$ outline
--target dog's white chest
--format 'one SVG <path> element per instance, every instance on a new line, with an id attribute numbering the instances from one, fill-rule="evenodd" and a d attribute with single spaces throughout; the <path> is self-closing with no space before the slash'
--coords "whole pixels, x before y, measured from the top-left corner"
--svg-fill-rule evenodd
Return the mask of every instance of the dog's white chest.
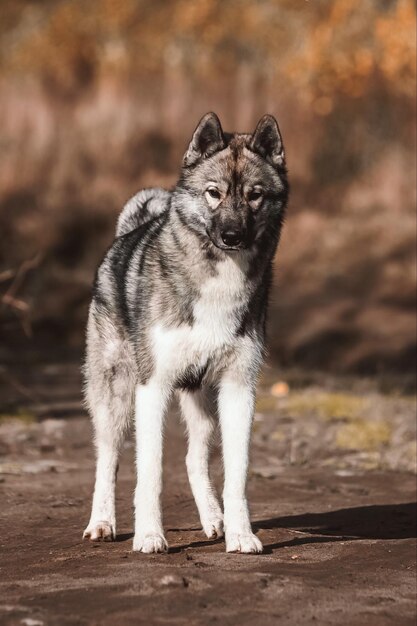
<path id="1" fill-rule="evenodd" d="M 217 274 L 209 278 L 201 285 L 200 296 L 193 307 L 194 319 L 194 334 L 197 335 L 201 332 L 206 336 L 206 340 L 211 341 L 226 339 L 229 333 L 234 333 L 237 317 L 237 313 L 243 304 L 245 292 L 245 276 L 241 266 L 230 258 L 217 265 Z"/>
<path id="2" fill-rule="evenodd" d="M 217 354 L 221 355 L 225 348 L 230 347 L 236 339 L 236 332 L 241 320 L 241 312 L 244 305 L 246 296 L 244 268 L 236 263 L 232 258 L 217 264 L 217 274 L 210 277 L 201 285 L 200 294 L 196 300 L 193 309 L 194 324 L 188 325 L 182 325 L 176 328 L 167 328 L 162 325 L 156 326 L 153 331 L 153 354 L 155 359 L 157 372 L 176 374 L 191 365 L 198 367 Z"/>

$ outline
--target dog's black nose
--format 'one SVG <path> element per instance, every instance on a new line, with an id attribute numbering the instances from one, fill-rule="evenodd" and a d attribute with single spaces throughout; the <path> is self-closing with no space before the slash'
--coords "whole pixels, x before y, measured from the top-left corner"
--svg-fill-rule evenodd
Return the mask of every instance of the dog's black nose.
<path id="1" fill-rule="evenodd" d="M 221 232 L 221 236 L 222 240 L 226 246 L 233 247 L 235 247 L 239 245 L 242 241 L 242 233 L 238 231 L 232 230 L 229 230 Z"/>

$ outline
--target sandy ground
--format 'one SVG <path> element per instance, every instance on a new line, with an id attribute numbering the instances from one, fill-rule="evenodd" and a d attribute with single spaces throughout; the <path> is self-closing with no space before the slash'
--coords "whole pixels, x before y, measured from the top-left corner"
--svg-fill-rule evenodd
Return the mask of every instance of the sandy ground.
<path id="1" fill-rule="evenodd" d="M 281 384 L 275 397 L 270 392 L 270 380 L 264 379 L 255 423 L 249 491 L 254 526 L 266 549 L 263 555 L 226 555 L 223 540 L 207 541 L 201 531 L 185 473 L 183 429 L 173 409 L 167 423 L 163 506 L 166 533 L 170 548 L 168 555 L 145 555 L 132 553 L 132 495 L 134 487 L 133 443 L 127 440 L 121 463 L 118 486 L 118 538 L 113 544 L 93 544 L 80 540 L 88 519 L 93 477 L 93 455 L 90 426 L 80 408 L 76 367 L 52 365 L 16 386 L 15 393 L 27 396 L 20 409 L 13 414 L 9 386 L 8 409 L 0 418 L 1 547 L 0 552 L 0 623 L 5 625 L 94 624 L 188 624 L 255 625 L 284 624 L 415 625 L 415 559 L 415 478 L 412 474 L 415 400 L 403 394 L 388 394 L 358 382 L 342 393 L 333 380 L 320 386 L 315 380 L 288 391 Z M 219 491 L 221 487 L 221 463 L 218 448 L 213 453 L 213 472 Z"/>

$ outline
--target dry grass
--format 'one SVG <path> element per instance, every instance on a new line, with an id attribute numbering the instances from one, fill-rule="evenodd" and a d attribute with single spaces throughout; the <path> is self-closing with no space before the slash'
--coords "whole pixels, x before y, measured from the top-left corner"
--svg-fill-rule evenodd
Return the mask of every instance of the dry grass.
<path id="1" fill-rule="evenodd" d="M 313 413 L 322 419 L 327 420 L 352 420 L 360 417 L 367 408 L 369 401 L 368 399 L 348 394 L 327 392 L 329 393 L 291 394 L 287 401 L 285 408 L 291 416 L 295 417 L 309 413 Z"/>

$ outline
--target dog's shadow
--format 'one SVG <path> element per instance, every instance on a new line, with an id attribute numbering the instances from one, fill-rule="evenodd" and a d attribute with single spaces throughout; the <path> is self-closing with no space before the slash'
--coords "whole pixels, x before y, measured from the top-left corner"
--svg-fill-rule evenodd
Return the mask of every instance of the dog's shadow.
<path id="1" fill-rule="evenodd" d="M 309 513 L 292 516 L 278 517 L 255 521 L 253 527 L 255 533 L 261 530 L 286 529 L 295 531 L 301 535 L 289 540 L 271 543 L 264 545 L 264 553 L 270 553 L 274 550 L 287 547 L 294 547 L 307 544 L 348 541 L 363 539 L 387 540 L 417 538 L 416 520 L 417 502 L 408 503 L 375 505 L 342 509 L 317 513 Z M 210 546 L 223 542 L 223 537 L 215 540 L 203 540 L 170 547 L 169 553 L 177 553 L 186 549 Z M 169 532 L 195 532 L 199 528 L 169 528 Z M 132 532 L 118 535 L 116 541 L 121 542 L 133 538 Z"/>
<path id="2" fill-rule="evenodd" d="M 287 529 L 307 534 L 287 541 L 283 541 L 265 545 L 265 552 L 270 552 L 275 549 L 312 543 L 321 543 L 364 539 L 387 540 L 413 538 L 417 537 L 416 526 L 416 519 L 417 503 L 413 502 L 408 503 L 375 505 L 349 508 L 319 513 L 309 513 L 293 516 L 279 517 L 256 521 L 253 525 L 255 531 L 263 529 Z"/>

